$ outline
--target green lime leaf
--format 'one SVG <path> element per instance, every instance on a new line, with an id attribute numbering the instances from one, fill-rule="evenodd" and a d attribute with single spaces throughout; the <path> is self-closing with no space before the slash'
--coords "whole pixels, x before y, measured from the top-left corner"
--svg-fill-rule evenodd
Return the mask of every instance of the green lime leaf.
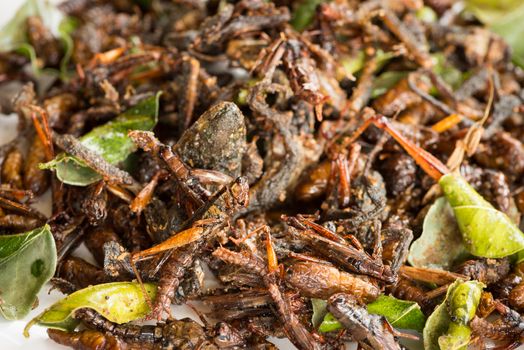
<path id="1" fill-rule="evenodd" d="M 0 314 L 7 319 L 12 320 L 22 318 L 28 314 L 34 304 L 37 294 L 41 288 L 54 274 L 56 267 L 56 249 L 54 240 L 49 225 L 41 227 L 26 233 L 13 235 L 0 235 Z"/>
<path id="2" fill-rule="evenodd" d="M 420 237 L 412 243 L 409 252 L 408 261 L 413 267 L 436 268 L 447 270 L 458 260 L 467 254 L 455 216 L 451 207 L 445 197 L 440 197 L 431 206 L 424 219 L 422 233 Z"/>
<path id="3" fill-rule="evenodd" d="M 117 164 L 125 160 L 130 154 L 136 150 L 136 146 L 127 135 L 130 130 L 152 130 L 156 124 L 158 116 L 159 100 L 161 93 L 157 94 L 143 101 L 137 105 L 118 116 L 113 120 L 105 124 L 95 128 L 80 138 L 81 143 L 92 151 L 100 155 L 107 161 L 112 164 Z M 86 186 L 100 180 L 102 177 L 93 170 L 85 165 L 82 161 L 74 157 L 64 154 L 60 154 L 53 160 L 40 166 L 42 169 L 55 169 L 58 179 L 67 184 L 78 186 Z"/>
<path id="4" fill-rule="evenodd" d="M 497 210 L 470 186 L 464 178 L 457 174 L 451 173 L 444 176 L 438 181 L 447 199 L 454 211 L 455 215 L 466 249 L 472 254 L 476 256 L 490 258 L 502 258 L 524 250 L 524 235 L 516 225 L 507 215 L 502 212 Z"/>
<path id="5" fill-rule="evenodd" d="M 30 321 L 26 326 L 24 330 L 24 335 L 28 337 L 30 328 L 36 324 L 45 327 L 69 331 L 73 331 L 76 327 L 78 323 L 73 317 L 75 311 L 82 308 L 89 308 L 93 309 L 110 321 L 120 324 L 129 322 L 143 317 L 147 315 L 149 311 L 149 307 L 139 282 L 115 282 L 91 286 L 75 292 L 67 296 L 54 304 Z M 156 295 L 156 285 L 147 283 L 143 285 L 150 299 L 154 299 Z"/>
<path id="6" fill-rule="evenodd" d="M 327 309 L 327 301 L 325 300 L 312 298 L 311 301 L 313 310 L 312 319 L 312 323 L 314 328 L 320 327 L 318 326 L 322 323 L 324 318 L 328 312 Z"/>
<path id="7" fill-rule="evenodd" d="M 320 332 L 330 332 L 341 329 L 343 328 L 342 324 L 330 313 L 327 313 L 324 318 L 318 329 L 319 329 Z"/>
<path id="8" fill-rule="evenodd" d="M 370 313 L 380 315 L 386 317 L 390 324 L 396 328 L 405 329 L 411 329 L 422 332 L 426 319 L 419 306 L 416 302 L 401 300 L 391 296 L 382 295 L 378 299 L 367 305 L 367 308 Z"/>
<path id="9" fill-rule="evenodd" d="M 479 303 L 482 290 L 485 286 L 481 283 L 476 281 L 469 281 L 465 282 L 458 280 L 453 283 L 448 289 L 445 300 L 440 304 L 430 316 L 427 321 L 423 331 L 424 345 L 424 349 L 429 350 L 451 350 L 466 349 L 470 341 L 471 331 L 468 325 L 475 313 Z"/>
<path id="10" fill-rule="evenodd" d="M 524 3 L 520 0 L 466 0 L 465 2 L 468 9 L 482 22 L 490 29 L 504 38 L 511 47 L 513 51 L 513 62 L 524 68 L 524 42 L 522 39 L 524 36 L 524 21 L 521 20 L 524 16 Z"/>

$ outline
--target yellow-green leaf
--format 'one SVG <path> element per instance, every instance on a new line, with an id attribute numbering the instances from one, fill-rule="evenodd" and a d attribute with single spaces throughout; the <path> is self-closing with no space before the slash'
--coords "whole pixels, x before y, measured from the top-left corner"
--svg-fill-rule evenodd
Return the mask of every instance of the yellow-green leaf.
<path id="1" fill-rule="evenodd" d="M 41 326 L 68 331 L 73 331 L 78 323 L 73 317 L 75 310 L 82 308 L 90 308 L 95 310 L 110 321 L 120 324 L 132 321 L 143 317 L 147 315 L 149 311 L 149 306 L 140 286 L 138 282 L 115 282 L 92 286 L 82 289 L 71 294 L 54 304 L 32 320 L 27 324 L 24 330 L 24 336 L 29 337 L 29 330 L 33 325 L 37 324 Z M 156 286 L 147 282 L 144 287 L 150 299 L 154 300 L 156 293 Z"/>
<path id="2" fill-rule="evenodd" d="M 442 176 L 439 183 L 447 199 L 454 211 L 457 222 L 462 235 L 463 241 L 468 251 L 475 256 L 491 258 L 502 258 L 513 254 L 524 249 L 524 234 L 507 215 L 502 212 L 497 210 L 479 194 L 467 182 L 464 178 L 457 174 L 452 173 Z"/>
<path id="3" fill-rule="evenodd" d="M 5 318 L 10 320 L 22 318 L 28 314 L 34 304 L 37 294 L 41 288 L 54 274 L 56 267 L 56 249 L 54 240 L 49 225 L 41 227 L 26 233 L 13 235 L 0 235 L 0 312 Z"/>
<path id="4" fill-rule="evenodd" d="M 398 299 L 391 296 L 382 295 L 378 299 L 367 305 L 367 308 L 370 313 L 380 315 L 386 317 L 390 324 L 396 328 L 405 329 L 411 329 L 422 332 L 426 319 L 420 308 L 420 306 L 415 302 Z"/>

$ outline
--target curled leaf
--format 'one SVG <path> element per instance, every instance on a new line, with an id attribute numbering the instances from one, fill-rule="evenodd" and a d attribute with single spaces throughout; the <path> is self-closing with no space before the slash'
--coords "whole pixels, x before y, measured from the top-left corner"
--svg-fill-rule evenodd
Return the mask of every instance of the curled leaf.
<path id="1" fill-rule="evenodd" d="M 317 328 L 323 321 L 324 318 L 328 311 L 327 310 L 327 301 L 325 300 L 312 298 L 311 301 L 313 310 L 312 317 L 312 321 L 313 327 Z"/>
<path id="2" fill-rule="evenodd" d="M 438 306 L 428 319 L 423 332 L 425 350 L 447 350 L 466 349 L 470 341 L 471 331 L 468 325 L 475 313 L 479 303 L 482 290 L 484 286 L 481 282 L 471 281 L 464 282 L 459 280 L 453 283 L 448 289 L 445 300 Z"/>
<path id="3" fill-rule="evenodd" d="M 467 253 L 463 243 L 462 238 L 455 216 L 451 207 L 445 198 L 441 197 L 436 200 L 431 206 L 424 219 L 422 234 L 411 246 L 409 252 L 408 261 L 411 265 L 416 267 L 437 268 L 447 270 L 461 257 Z"/>
<path id="4" fill-rule="evenodd" d="M 438 181 L 447 199 L 454 211 L 455 215 L 466 249 L 472 254 L 476 256 L 490 258 L 500 258 L 508 256 L 524 249 L 524 235 L 511 219 L 507 215 L 502 212 L 497 210 L 470 186 L 463 177 L 457 174 L 450 173 L 444 176 Z"/>
<path id="5" fill-rule="evenodd" d="M 378 299 L 366 305 L 369 313 L 384 316 L 393 327 L 403 329 L 412 329 L 420 332 L 423 330 L 426 319 L 420 308 L 420 306 L 415 302 L 398 299 L 391 296 L 381 295 Z M 343 328 L 339 321 L 330 313 L 326 313 L 324 318 L 318 329 L 322 332 L 330 332 Z"/>
<path id="6" fill-rule="evenodd" d="M 100 155 L 108 162 L 112 164 L 117 164 L 125 160 L 137 148 L 127 134 L 131 130 L 152 130 L 156 124 L 158 115 L 159 99 L 161 92 L 143 101 L 137 105 L 116 117 L 115 119 L 105 124 L 95 128 L 83 136 L 80 140 L 84 146 Z M 85 165 L 81 160 L 66 154 L 60 154 L 53 160 L 47 163 L 41 165 L 41 168 L 55 170 L 58 178 L 63 182 L 70 185 L 81 186 L 86 186 L 100 180 L 101 176 L 93 170 Z"/>
<path id="7" fill-rule="evenodd" d="M 24 336 L 29 337 L 29 330 L 33 325 L 37 324 L 41 326 L 67 331 L 71 331 L 75 329 L 78 323 L 73 317 L 75 311 L 82 308 L 90 308 L 95 310 L 110 321 L 121 324 L 141 318 L 148 314 L 149 308 L 145 297 L 140 286 L 137 282 L 115 282 L 91 286 L 75 292 L 67 296 L 63 299 L 57 302 L 29 322 L 24 329 Z M 144 287 L 150 298 L 154 299 L 156 295 L 156 286 L 147 282 Z"/>
<path id="8" fill-rule="evenodd" d="M 54 274 L 56 267 L 56 249 L 54 240 L 49 225 L 41 227 L 26 233 L 13 235 L 0 235 L 0 312 L 5 318 L 10 320 L 22 318 L 28 314 L 35 302 L 37 294 L 41 288 Z"/>

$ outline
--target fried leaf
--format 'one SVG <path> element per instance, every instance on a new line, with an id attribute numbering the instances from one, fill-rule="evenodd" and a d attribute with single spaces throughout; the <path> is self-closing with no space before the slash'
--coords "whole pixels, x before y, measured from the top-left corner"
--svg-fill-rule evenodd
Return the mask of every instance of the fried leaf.
<path id="1" fill-rule="evenodd" d="M 325 300 L 312 298 L 311 301 L 313 310 L 312 319 L 312 323 L 315 328 L 316 328 L 322 323 L 325 316 L 328 313 L 327 308 L 327 301 Z"/>
<path id="2" fill-rule="evenodd" d="M 431 206 L 424 219 L 422 234 L 418 239 L 414 241 L 409 250 L 408 261 L 412 266 L 421 267 L 438 268 L 448 270 L 453 264 L 456 261 L 467 254 L 455 216 L 451 207 L 445 198 L 441 197 L 436 200 Z"/>
<path id="3" fill-rule="evenodd" d="M 41 227 L 26 233 L 13 235 L 0 235 L 0 313 L 7 319 L 12 320 L 22 318 L 28 314 L 35 302 L 37 294 L 41 288 L 54 274 L 56 266 L 56 249 L 54 240 L 49 225 Z"/>
<path id="4" fill-rule="evenodd" d="M 524 16 L 524 3 L 520 0 L 466 0 L 465 2 L 469 10 L 474 13 L 476 17 L 493 31 L 503 37 L 513 50 L 513 61 L 520 66 L 524 68 L 524 42 L 522 39 L 524 36 L 524 21 L 521 20 Z"/>
<path id="5" fill-rule="evenodd" d="M 422 332 L 426 319 L 419 306 L 416 302 L 401 300 L 391 296 L 381 295 L 378 299 L 371 303 L 367 304 L 367 308 L 370 313 L 384 316 L 390 323 L 394 327 L 402 329 L 411 329 Z"/>
<path id="6" fill-rule="evenodd" d="M 109 122 L 92 130 L 80 139 L 83 145 L 100 155 L 107 161 L 112 164 L 117 164 L 125 160 L 136 149 L 135 145 L 127 135 L 130 130 L 152 130 L 157 121 L 160 92 L 155 95 L 145 100 Z M 85 165 L 81 160 L 66 154 L 60 154 L 53 160 L 40 166 L 44 169 L 54 169 L 58 178 L 63 182 L 70 185 L 82 186 L 86 186 L 101 179 L 101 176 L 93 170 Z"/>
<path id="7" fill-rule="evenodd" d="M 502 212 L 497 210 L 470 186 L 464 178 L 459 175 L 451 173 L 443 176 L 440 180 L 439 183 L 447 199 L 454 211 L 455 215 L 466 249 L 475 256 L 491 258 L 500 258 L 508 256 L 524 249 L 524 235 L 511 219 L 507 215 Z"/>
<path id="8" fill-rule="evenodd" d="M 147 315 L 149 311 L 149 307 L 139 283 L 135 282 L 113 282 L 91 286 L 75 292 L 69 295 L 54 304 L 30 321 L 26 326 L 24 330 L 24 335 L 28 337 L 30 328 L 36 324 L 45 327 L 67 331 L 71 331 L 75 329 L 78 323 L 73 317 L 75 310 L 83 308 L 90 308 L 95 310 L 107 319 L 113 322 L 120 324 L 132 321 L 143 317 Z M 144 287 L 150 299 L 154 299 L 156 295 L 156 286 L 147 282 Z"/>
<path id="9" fill-rule="evenodd" d="M 376 300 L 366 305 L 369 313 L 384 316 L 393 327 L 403 329 L 412 329 L 420 332 L 423 330 L 426 319 L 419 306 L 416 302 L 401 300 L 390 296 L 382 295 Z M 319 327 L 319 331 L 324 332 L 329 332 L 343 328 L 339 322 L 331 313 L 327 313 Z"/>
<path id="10" fill-rule="evenodd" d="M 312 22 L 314 18 L 315 13 L 317 6 L 326 0 L 302 0 L 295 10 L 292 15 L 291 24 L 297 31 L 302 31 L 308 27 Z"/>
<path id="11" fill-rule="evenodd" d="M 430 316 L 427 321 L 423 332 L 425 350 L 445 350 L 466 349 L 470 341 L 471 331 L 468 325 L 470 321 L 474 316 L 479 303 L 482 290 L 484 286 L 481 282 L 471 281 L 464 282 L 459 280 L 453 283 L 448 289 L 445 300 L 440 304 Z"/>

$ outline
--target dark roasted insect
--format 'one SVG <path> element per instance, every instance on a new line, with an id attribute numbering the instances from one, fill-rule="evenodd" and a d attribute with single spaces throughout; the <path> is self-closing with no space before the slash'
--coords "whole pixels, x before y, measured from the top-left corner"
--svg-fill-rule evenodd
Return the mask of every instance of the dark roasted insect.
<path id="1" fill-rule="evenodd" d="M 479 259 L 477 260 L 470 260 L 465 262 L 456 268 L 455 272 L 462 274 L 472 279 L 477 280 L 488 285 L 495 284 L 505 277 L 509 272 L 510 268 L 509 261 L 506 259 L 495 260 L 497 259 Z"/>
<path id="2" fill-rule="evenodd" d="M 267 227 L 263 230 L 267 233 L 267 239 L 266 243 L 268 264 L 267 268 L 259 258 L 246 252 L 234 252 L 223 248 L 219 248 L 212 254 L 225 262 L 239 266 L 245 266 L 253 271 L 262 277 L 266 288 L 276 306 L 279 317 L 282 319 L 284 329 L 290 340 L 300 348 L 309 349 L 320 349 L 321 345 L 304 326 L 299 321 L 296 315 L 290 309 L 289 301 L 286 299 L 281 291 L 278 281 L 278 272 L 279 272 L 277 259 L 271 241 L 271 237 Z"/>
<path id="3" fill-rule="evenodd" d="M 523 331 L 524 327 L 523 320 L 519 313 L 501 303 L 496 301 L 495 306 L 496 310 L 501 314 L 501 318 L 493 323 L 483 318 L 476 317 L 471 321 L 470 325 L 473 331 L 487 338 L 495 340 L 499 340 L 508 342 L 512 345 L 517 345 L 522 342 Z"/>
<path id="4" fill-rule="evenodd" d="M 331 295 L 328 301 L 328 309 L 341 323 L 350 333 L 353 340 L 367 345 L 374 349 L 401 349 L 392 332 L 392 328 L 383 317 L 369 314 L 363 307 L 358 305 L 356 301 L 352 296 L 342 293 Z"/>

